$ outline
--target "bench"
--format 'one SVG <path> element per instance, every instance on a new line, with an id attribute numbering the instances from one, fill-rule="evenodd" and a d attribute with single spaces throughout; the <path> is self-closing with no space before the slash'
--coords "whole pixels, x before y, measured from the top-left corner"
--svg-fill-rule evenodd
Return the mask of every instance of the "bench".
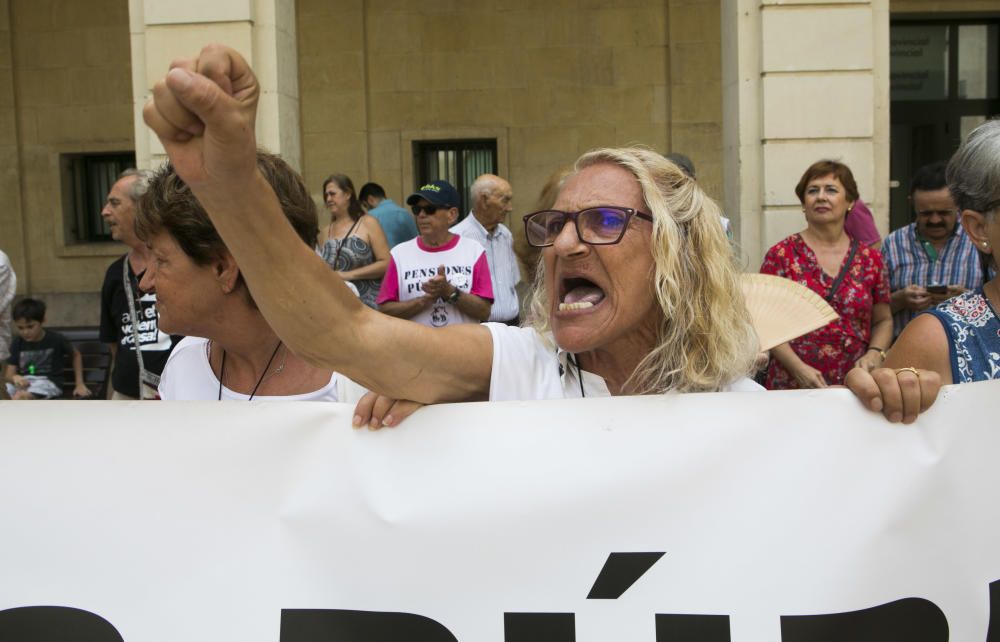
<path id="1" fill-rule="evenodd" d="M 106 399 L 109 381 L 112 358 L 108 345 L 99 340 L 98 327 L 62 327 L 64 328 L 51 328 L 64 335 L 82 355 L 84 382 L 94 395 L 90 399 Z M 69 360 L 64 371 L 64 379 L 62 399 L 73 399 L 73 390 L 76 383 L 71 360 Z"/>

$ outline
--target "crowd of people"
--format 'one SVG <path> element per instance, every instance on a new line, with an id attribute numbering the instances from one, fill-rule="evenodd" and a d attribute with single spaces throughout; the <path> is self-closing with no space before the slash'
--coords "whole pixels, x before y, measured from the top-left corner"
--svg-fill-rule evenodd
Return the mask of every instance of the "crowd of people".
<path id="1" fill-rule="evenodd" d="M 252 131 L 259 88 L 246 62 L 232 50 L 211 46 L 197 58 L 177 64 L 157 86 L 144 114 L 172 161 L 154 172 L 126 171 L 111 189 L 102 215 L 128 251 L 108 268 L 101 298 L 101 338 L 114 346 L 113 399 L 292 399 L 358 401 L 356 423 L 393 424 L 422 404 L 451 401 L 537 399 L 677 392 L 761 390 L 807 388 L 846 384 L 869 407 L 896 421 L 911 421 L 934 400 L 939 385 L 1000 377 L 1000 295 L 992 249 L 999 243 L 996 210 L 1000 205 L 1000 121 L 989 122 L 975 130 L 947 166 L 941 162 L 918 170 L 910 196 L 915 222 L 880 240 L 848 166 L 829 159 L 811 164 L 794 187 L 805 215 L 805 228 L 770 248 L 759 271 L 799 282 L 825 299 L 840 316 L 835 322 L 772 349 L 762 372 L 757 338 L 744 302 L 729 222 L 697 183 L 689 158 L 636 148 L 595 149 L 551 177 L 534 212 L 518 218 L 528 244 L 518 248 L 505 222 L 512 212 L 512 185 L 501 177 L 486 173 L 471 184 L 469 212 L 462 212 L 456 187 L 440 179 L 421 186 L 398 206 L 376 182 L 356 190 L 350 177 L 333 173 L 321 185 L 328 221 L 320 223 L 317 208 L 301 178 L 278 157 L 257 151 Z M 9 386 L 17 398 L 56 396 L 24 387 L 26 346 L 35 340 L 14 311 L 18 331 L 8 360 Z M 518 256 L 530 266 L 528 300 L 520 302 Z M 5 257 L 0 254 L 0 296 L 4 290 Z M 10 321 L 0 318 L 0 349 Z"/>

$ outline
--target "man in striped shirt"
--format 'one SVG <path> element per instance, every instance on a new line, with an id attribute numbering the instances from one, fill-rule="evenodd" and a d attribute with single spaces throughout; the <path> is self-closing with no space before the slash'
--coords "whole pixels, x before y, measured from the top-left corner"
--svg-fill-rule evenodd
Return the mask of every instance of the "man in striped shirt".
<path id="1" fill-rule="evenodd" d="M 512 188 L 506 180 L 492 174 L 483 174 L 476 179 L 470 189 L 473 210 L 464 220 L 451 228 L 451 232 L 476 241 L 485 248 L 491 277 L 494 299 L 488 321 L 502 322 L 511 325 L 519 325 L 519 302 L 515 287 L 520 280 L 520 273 L 516 257 L 513 250 L 513 235 L 501 221 L 512 211 Z"/>
<path id="2" fill-rule="evenodd" d="M 963 292 L 981 286 L 983 282 L 978 253 L 959 223 L 957 207 L 947 187 L 945 176 L 945 163 L 941 162 L 921 167 L 914 176 L 909 199 L 914 211 L 914 222 L 889 234 L 883 243 L 882 252 L 889 274 L 895 337 L 905 326 L 916 314 Z"/>

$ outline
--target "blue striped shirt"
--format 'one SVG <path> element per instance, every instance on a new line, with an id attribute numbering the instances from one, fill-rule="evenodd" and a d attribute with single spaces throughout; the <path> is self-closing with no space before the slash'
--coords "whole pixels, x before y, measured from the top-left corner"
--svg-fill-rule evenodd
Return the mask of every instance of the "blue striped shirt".
<path id="1" fill-rule="evenodd" d="M 515 287 L 520 280 L 520 273 L 516 257 L 513 251 L 513 236 L 509 229 L 502 224 L 498 224 L 491 235 L 471 212 L 466 218 L 451 228 L 451 232 L 476 241 L 485 248 L 492 282 L 494 300 L 488 320 L 492 322 L 506 322 L 519 317 L 519 302 Z"/>
<path id="2" fill-rule="evenodd" d="M 881 250 L 889 274 L 890 290 L 894 292 L 910 285 L 926 286 L 933 284 L 960 285 L 970 290 L 984 285 L 978 252 L 961 225 L 957 225 L 955 234 L 948 240 L 944 248 L 938 251 L 936 260 L 932 259 L 916 234 L 916 223 L 907 226 L 894 231 L 885 238 Z M 893 314 L 894 335 L 898 336 L 904 327 L 917 313 L 905 309 Z"/>

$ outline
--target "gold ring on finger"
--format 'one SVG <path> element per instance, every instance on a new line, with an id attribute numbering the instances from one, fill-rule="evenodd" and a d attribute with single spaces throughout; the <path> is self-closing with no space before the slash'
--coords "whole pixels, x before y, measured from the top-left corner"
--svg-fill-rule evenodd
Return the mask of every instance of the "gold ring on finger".
<path id="1" fill-rule="evenodd" d="M 903 367 L 903 368 L 895 369 L 896 376 L 897 375 L 902 372 L 910 372 L 914 374 L 919 380 L 920 374 L 916 368 L 912 367 Z"/>

